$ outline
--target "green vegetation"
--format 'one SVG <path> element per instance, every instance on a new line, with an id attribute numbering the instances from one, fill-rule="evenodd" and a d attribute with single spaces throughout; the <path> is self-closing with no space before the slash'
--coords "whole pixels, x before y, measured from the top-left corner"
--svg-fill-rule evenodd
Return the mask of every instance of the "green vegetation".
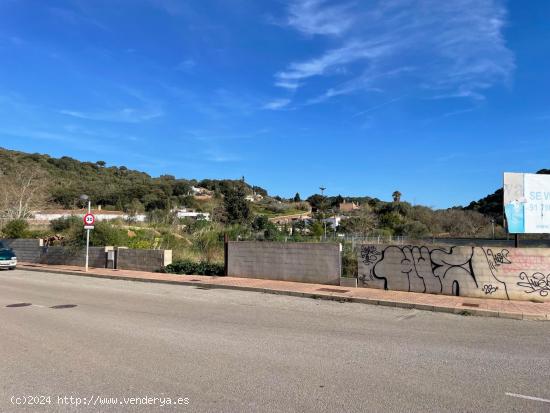
<path id="1" fill-rule="evenodd" d="M 2 230 L 3 236 L 10 239 L 19 238 L 25 238 L 28 233 L 28 228 L 29 226 L 26 220 L 21 219 L 17 219 L 8 222 L 3 228 Z"/>
<path id="2" fill-rule="evenodd" d="M 182 274 L 197 275 L 220 276 L 224 275 L 224 265 L 220 264 L 201 261 L 202 262 L 196 262 L 185 260 L 179 260 L 181 261 L 176 261 L 170 264 L 162 270 L 167 273 Z"/>
<path id="3" fill-rule="evenodd" d="M 155 179 L 143 172 L 131 170 L 124 166 L 107 166 L 104 161 L 90 162 L 81 162 L 69 157 L 55 158 L 41 154 L 30 154 L 0 148 L 0 171 L 9 176 L 16 176 L 21 170 L 33 171 L 41 185 L 47 189 L 48 203 L 65 208 L 74 208 L 79 206 L 79 195 L 88 194 L 96 205 L 101 205 L 108 209 L 114 209 L 129 212 L 137 212 L 170 209 L 177 206 L 195 207 L 194 200 L 190 195 L 192 186 L 198 186 L 212 190 L 219 196 L 236 189 L 247 194 L 253 192 L 268 195 L 263 188 L 248 185 L 242 180 L 198 180 L 177 179 L 171 175 L 163 175 Z"/>
<path id="4" fill-rule="evenodd" d="M 223 263 L 223 240 L 226 233 L 231 240 L 305 241 L 318 242 L 327 238 L 343 242 L 344 273 L 350 275 L 356 274 L 354 253 L 346 240 L 351 237 L 404 236 L 414 239 L 437 237 L 492 237 L 491 219 L 497 218 L 495 229 L 496 237 L 505 235 L 500 218 L 502 213 L 502 189 L 464 208 L 459 207 L 441 210 L 409 204 L 399 190 L 388 193 L 392 200 L 388 202 L 370 197 L 352 197 L 312 195 L 304 202 L 298 192 L 290 199 L 270 196 L 264 188 L 249 185 L 245 180 L 179 179 L 168 174 L 155 178 L 145 173 L 128 169 L 123 166 L 109 166 L 104 161 L 82 162 L 68 157 L 54 158 L 47 155 L 31 154 L 0 149 L 0 171 L 6 178 L 0 181 L 0 227 L 4 237 L 47 237 L 57 243 L 77 248 L 85 244 L 85 235 L 80 218 L 72 217 L 53 221 L 48 228 L 29 228 L 26 219 L 32 218 L 32 211 L 50 208 L 83 208 L 79 196 L 84 193 L 90 196 L 94 205 L 100 205 L 106 210 L 121 210 L 130 215 L 145 213 L 148 219 L 144 224 L 131 219 L 97 223 L 91 234 L 91 244 L 97 246 L 108 245 L 147 249 L 163 248 L 173 250 L 174 272 L 184 272 L 193 265 L 202 267 L 193 268 L 192 272 L 215 273 L 211 269 Z M 184 207 L 210 214 L 212 221 L 177 218 L 174 209 Z M 342 213 L 338 207 L 343 201 L 355 203 L 360 208 Z M 336 229 L 327 221 L 338 215 L 345 215 Z M 192 188 L 200 188 L 201 193 L 197 197 Z M 292 221 L 292 216 L 309 218 Z M 254 202 L 247 201 L 252 195 Z M 550 173 L 548 169 L 539 173 Z"/>

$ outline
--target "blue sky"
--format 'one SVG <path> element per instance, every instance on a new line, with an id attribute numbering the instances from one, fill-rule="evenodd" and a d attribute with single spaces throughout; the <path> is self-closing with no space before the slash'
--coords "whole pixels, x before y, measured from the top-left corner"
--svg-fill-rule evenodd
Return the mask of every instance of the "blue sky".
<path id="1" fill-rule="evenodd" d="M 324 1 L 320 0 L 203 0 L 199 1 L 159 0 L 4 0 L 0 4 L 0 147 L 98 161 L 143 170 L 155 176 L 166 173 L 186 178 L 241 178 L 282 196 L 309 195 L 325 185 L 328 194 L 367 195 L 388 199 L 394 190 L 401 190 L 406 201 L 437 207 L 465 204 L 499 188 L 504 171 L 532 172 L 550 166 L 550 78 L 550 1 L 447 0 Z"/>

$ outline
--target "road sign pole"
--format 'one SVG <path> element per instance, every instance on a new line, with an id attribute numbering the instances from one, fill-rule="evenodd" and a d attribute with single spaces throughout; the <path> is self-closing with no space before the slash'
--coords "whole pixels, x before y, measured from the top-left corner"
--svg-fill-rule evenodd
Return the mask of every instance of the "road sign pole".
<path id="1" fill-rule="evenodd" d="M 89 247 L 90 233 L 90 229 L 87 229 L 86 244 L 86 255 L 85 268 L 85 272 L 88 272 L 89 262 Z M 89 199 L 88 204 L 88 214 L 92 213 L 91 212 L 91 202 Z"/>

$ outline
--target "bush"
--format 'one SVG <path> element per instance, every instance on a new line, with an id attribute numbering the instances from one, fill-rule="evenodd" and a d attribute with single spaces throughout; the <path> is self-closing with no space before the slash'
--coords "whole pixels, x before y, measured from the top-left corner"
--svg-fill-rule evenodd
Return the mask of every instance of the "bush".
<path id="1" fill-rule="evenodd" d="M 196 262 L 185 260 L 176 261 L 170 264 L 163 269 L 163 272 L 168 273 L 179 274 L 198 275 L 221 276 L 225 275 L 225 269 L 223 264 L 213 263 L 209 263 L 204 261 Z"/>
<path id="2" fill-rule="evenodd" d="M 71 216 L 69 217 L 64 217 L 56 219 L 51 221 L 50 224 L 51 229 L 57 233 L 65 231 L 74 226 L 82 226 L 83 224 L 82 219 L 76 216 Z"/>
<path id="3" fill-rule="evenodd" d="M 108 222 L 97 222 L 94 226 L 94 230 L 91 231 L 90 236 L 90 245 L 95 246 L 125 246 L 128 244 L 128 240 L 127 231 L 118 228 Z"/>
<path id="4" fill-rule="evenodd" d="M 344 250 L 342 256 L 342 277 L 353 277 L 358 278 L 358 261 L 356 252 L 353 250 L 349 244 L 344 245 Z"/>
<path id="5" fill-rule="evenodd" d="M 24 238 L 27 234 L 28 225 L 27 221 L 22 219 L 13 220 L 8 222 L 4 227 L 2 232 L 6 238 L 14 239 L 17 238 Z"/>

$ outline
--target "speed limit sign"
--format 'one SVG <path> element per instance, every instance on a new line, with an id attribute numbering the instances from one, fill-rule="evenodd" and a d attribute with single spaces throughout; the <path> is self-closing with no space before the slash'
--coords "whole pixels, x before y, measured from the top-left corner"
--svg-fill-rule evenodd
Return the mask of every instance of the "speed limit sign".
<path id="1" fill-rule="evenodd" d="M 93 226 L 95 222 L 95 216 L 89 213 L 85 215 L 83 220 L 84 220 L 85 227 L 86 226 Z"/>

